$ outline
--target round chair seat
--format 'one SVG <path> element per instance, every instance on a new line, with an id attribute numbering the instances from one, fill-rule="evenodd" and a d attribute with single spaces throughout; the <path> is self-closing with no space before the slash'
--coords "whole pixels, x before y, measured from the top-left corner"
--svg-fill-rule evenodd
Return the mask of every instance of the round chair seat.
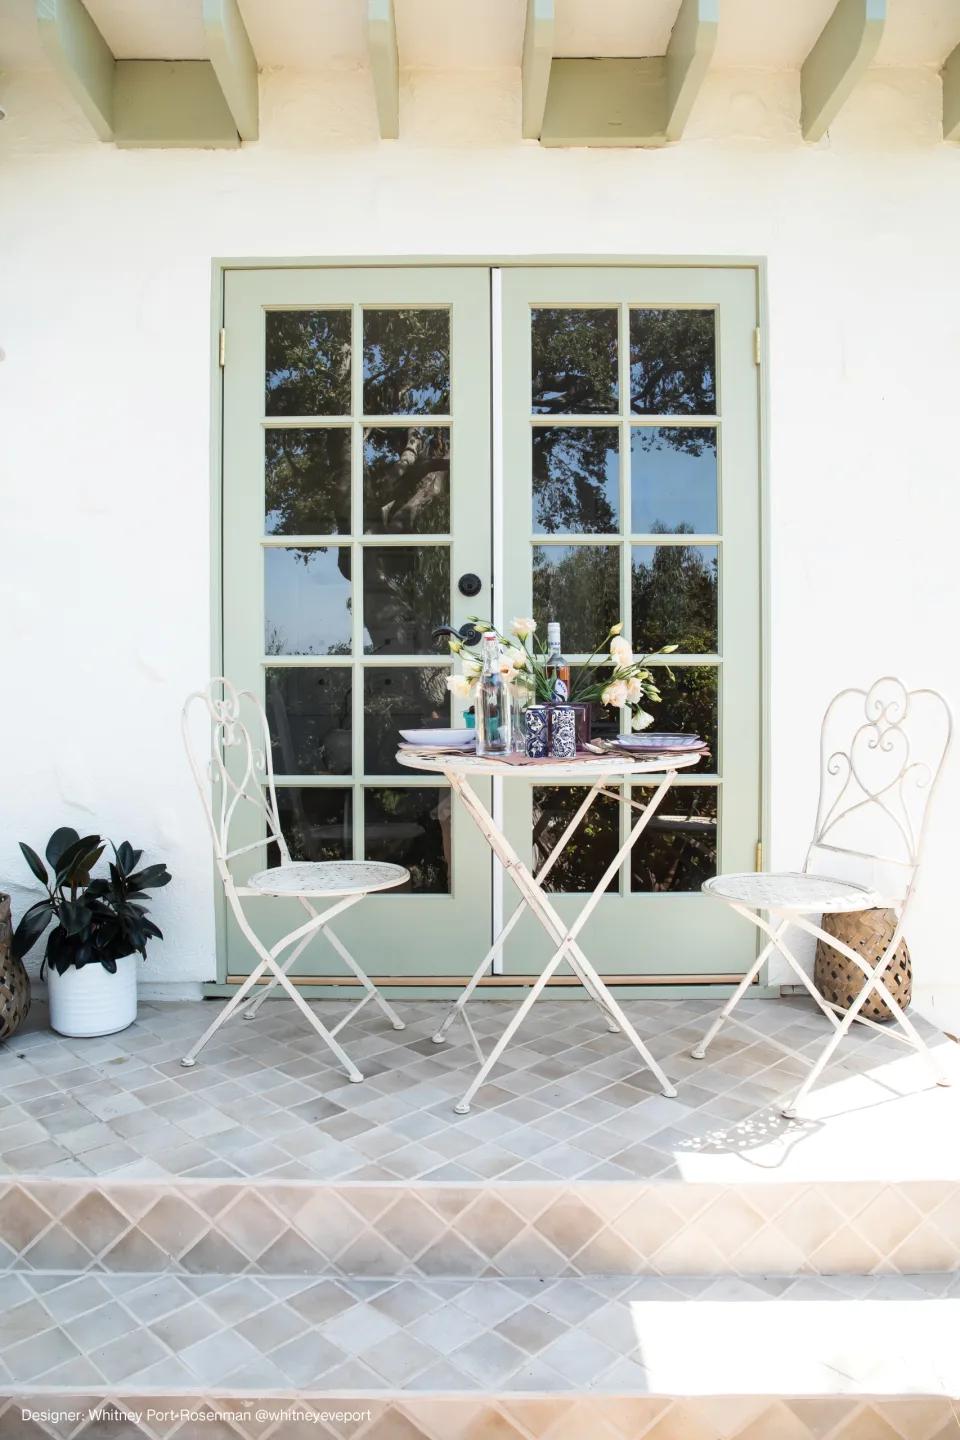
<path id="1" fill-rule="evenodd" d="M 795 911 L 799 913 L 842 913 L 882 907 L 889 903 L 875 892 L 853 883 L 828 877 L 797 872 L 751 873 L 720 875 L 703 883 L 702 892 L 758 910 Z"/>
<path id="2" fill-rule="evenodd" d="M 250 877 L 243 888 L 274 896 L 316 898 L 341 895 L 362 894 L 393 888 L 409 879 L 409 871 L 400 865 L 370 861 L 332 861 L 328 862 L 294 862 L 258 872 Z"/>

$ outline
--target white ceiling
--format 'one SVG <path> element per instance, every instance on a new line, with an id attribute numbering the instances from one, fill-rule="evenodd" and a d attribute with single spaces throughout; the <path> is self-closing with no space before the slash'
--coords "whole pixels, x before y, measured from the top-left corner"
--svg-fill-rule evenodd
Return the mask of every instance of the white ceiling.
<path id="1" fill-rule="evenodd" d="M 401 65 L 410 68 L 491 68 L 519 65 L 526 0 L 395 0 Z M 262 67 L 285 66 L 307 70 L 366 63 L 363 26 L 365 0 L 238 0 L 255 50 Z M 720 24 L 715 67 L 796 68 L 801 64 L 834 7 L 835 0 L 720 0 Z M 556 0 L 556 42 L 559 55 L 637 55 L 663 53 L 680 0 Z M 202 0 L 85 0 L 88 9 L 115 54 L 122 58 L 204 58 L 207 53 L 200 16 Z M 960 0 L 889 0 L 889 15 L 877 63 L 888 66 L 939 66 L 960 40 Z M 46 63 L 37 38 L 33 0 L 0 0 L 0 69 L 30 68 Z"/>

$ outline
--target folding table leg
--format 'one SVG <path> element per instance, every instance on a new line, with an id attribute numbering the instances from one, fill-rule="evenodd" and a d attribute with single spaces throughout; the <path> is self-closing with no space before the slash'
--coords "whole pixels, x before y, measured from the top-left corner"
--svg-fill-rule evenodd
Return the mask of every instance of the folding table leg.
<path id="1" fill-rule="evenodd" d="M 762 949 L 754 963 L 738 985 L 734 992 L 716 1014 L 703 1038 L 691 1051 L 691 1056 L 696 1059 L 704 1059 L 709 1046 L 756 978 L 771 952 L 776 946 L 776 938 L 771 937 Z M 785 918 L 777 930 L 777 936 L 781 938 L 791 922 Z"/>

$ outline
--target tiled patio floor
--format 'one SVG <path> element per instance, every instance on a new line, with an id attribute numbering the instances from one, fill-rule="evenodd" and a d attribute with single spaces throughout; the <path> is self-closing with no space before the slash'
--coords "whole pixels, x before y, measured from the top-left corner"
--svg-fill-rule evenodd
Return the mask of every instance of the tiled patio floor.
<path id="1" fill-rule="evenodd" d="M 66 1040 L 47 1031 L 39 1005 L 26 1032 L 0 1048 L 0 1176 L 302 1180 L 332 1182 L 688 1181 L 722 1183 L 960 1179 L 960 1146 L 947 1140 L 960 1132 L 960 1087 L 934 1087 L 921 1059 L 887 1036 L 858 1028 L 797 1121 L 782 1119 L 776 1103 L 798 1085 L 804 1067 L 784 1051 L 785 1044 L 814 1056 L 827 1035 L 827 1022 L 808 1000 L 751 1000 L 739 1009 L 748 1026 L 729 1025 L 702 1063 L 689 1057 L 713 1003 L 682 999 L 627 1001 L 628 1014 L 679 1087 L 679 1099 L 664 1099 L 621 1037 L 607 1034 L 591 1004 L 553 999 L 540 1004 L 467 1117 L 452 1112 L 477 1062 L 461 1027 L 439 1048 L 430 1041 L 443 1009 L 437 1004 L 410 1002 L 398 1006 L 408 1028 L 397 1033 L 369 1008 L 344 1032 L 347 1049 L 366 1074 L 363 1084 L 349 1084 L 288 1002 L 269 1002 L 253 1024 L 236 1018 L 211 1042 L 192 1071 L 179 1066 L 179 1058 L 212 1017 L 212 1003 L 144 1004 L 133 1028 L 103 1040 Z M 496 1036 L 507 1020 L 508 1006 L 490 1001 L 474 1006 L 474 1022 L 483 1045 Z M 937 1043 L 950 1071 L 960 1080 L 960 1047 L 942 1036 Z M 345 1008 L 335 1001 L 318 1006 L 328 1022 Z"/>
<path id="2" fill-rule="evenodd" d="M 232 1396 L 278 1391 L 484 1393 L 591 1391 L 610 1394 L 761 1395 L 960 1395 L 960 1276 L 844 1277 L 745 1281 L 725 1278 L 459 1281 L 330 1280 L 203 1276 L 181 1277 L 35 1275 L 20 1273 L 0 1277 L 0 1383 L 18 1391 L 126 1387 L 139 1394 L 225 1391 Z"/>

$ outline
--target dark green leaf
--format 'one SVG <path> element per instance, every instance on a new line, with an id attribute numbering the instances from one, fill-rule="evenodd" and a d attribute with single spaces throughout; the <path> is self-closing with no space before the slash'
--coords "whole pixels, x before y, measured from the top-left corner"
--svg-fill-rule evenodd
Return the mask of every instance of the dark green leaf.
<path id="1" fill-rule="evenodd" d="M 55 871 L 58 867 L 61 857 L 66 849 L 80 839 L 77 831 L 71 827 L 61 827 L 55 831 L 48 842 L 45 853 L 48 862 Z"/>
<path id="2" fill-rule="evenodd" d="M 12 951 L 15 958 L 22 959 L 29 951 L 47 927 L 55 913 L 50 900 L 44 900 L 31 907 L 22 916 L 13 936 Z"/>
<path id="3" fill-rule="evenodd" d="M 128 888 L 132 891 L 138 891 L 149 888 L 159 888 L 169 883 L 172 878 L 164 864 L 157 864 L 146 867 L 127 878 Z"/>
<path id="4" fill-rule="evenodd" d="M 47 885 L 48 881 L 48 873 L 41 859 L 31 847 L 23 842 L 20 842 L 20 848 L 33 874 L 42 884 Z"/>
<path id="5" fill-rule="evenodd" d="M 83 901 L 68 901 L 63 902 L 60 913 L 61 924 L 66 934 L 70 936 L 80 936 L 88 927 L 92 919 L 92 915 L 90 910 Z"/>
<path id="6" fill-rule="evenodd" d="M 105 970 L 112 974 L 115 974 L 117 970 L 116 960 L 107 958 L 101 960 L 101 962 Z"/>

